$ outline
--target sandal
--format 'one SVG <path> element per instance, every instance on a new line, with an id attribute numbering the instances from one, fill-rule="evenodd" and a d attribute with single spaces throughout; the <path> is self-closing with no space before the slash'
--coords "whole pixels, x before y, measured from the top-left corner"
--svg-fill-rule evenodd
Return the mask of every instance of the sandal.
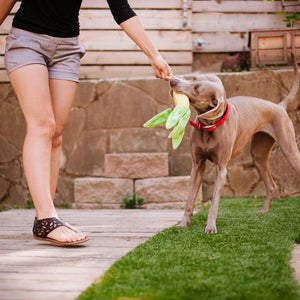
<path id="1" fill-rule="evenodd" d="M 49 242 L 59 246 L 71 246 L 83 243 L 89 240 L 87 236 L 85 239 L 84 239 L 73 242 L 63 242 L 47 237 L 50 232 L 59 227 L 64 226 L 75 232 L 78 232 L 72 228 L 66 223 L 60 219 L 55 217 L 51 217 L 53 218 L 47 218 L 39 220 L 35 218 L 33 226 L 33 236 L 35 239 Z"/>

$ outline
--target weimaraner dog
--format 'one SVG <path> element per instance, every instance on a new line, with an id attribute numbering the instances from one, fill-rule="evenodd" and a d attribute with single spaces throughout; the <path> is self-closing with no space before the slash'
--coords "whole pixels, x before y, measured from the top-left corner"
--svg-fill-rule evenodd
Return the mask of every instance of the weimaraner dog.
<path id="1" fill-rule="evenodd" d="M 270 204 L 276 190 L 276 185 L 270 173 L 269 160 L 271 150 L 275 142 L 277 142 L 285 157 L 296 172 L 300 177 L 300 156 L 295 139 L 294 127 L 286 111 L 286 107 L 296 96 L 299 85 L 299 76 L 297 60 L 292 53 L 294 64 L 294 78 L 291 90 L 285 99 L 278 104 L 253 97 L 239 96 L 227 99 L 223 85 L 220 79 L 214 75 L 201 75 L 191 81 L 177 78 L 173 78 L 170 82 L 171 89 L 188 96 L 191 104 L 196 110 L 198 114 L 195 121 L 190 123 L 194 126 L 191 135 L 190 142 L 192 158 L 192 167 L 190 179 L 190 191 L 183 218 L 178 227 L 187 227 L 193 214 L 194 204 L 199 188 L 202 182 L 206 159 L 210 160 L 216 165 L 217 177 L 212 200 L 204 233 L 217 233 L 216 222 L 221 191 L 226 179 L 228 162 L 240 153 L 251 138 L 251 154 L 255 165 L 265 185 L 267 196 L 264 206 L 260 213 L 265 213 L 269 210 Z"/>

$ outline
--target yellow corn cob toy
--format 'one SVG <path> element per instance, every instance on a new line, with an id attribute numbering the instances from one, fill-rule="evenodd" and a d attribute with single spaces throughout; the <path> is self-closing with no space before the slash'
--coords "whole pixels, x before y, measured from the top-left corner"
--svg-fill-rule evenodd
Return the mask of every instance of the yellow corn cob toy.
<path id="1" fill-rule="evenodd" d="M 174 110 L 170 109 L 170 108 L 158 114 L 152 118 L 143 125 L 145 127 L 153 127 L 161 125 L 166 123 L 166 129 L 170 129 L 173 128 L 172 132 L 167 136 L 172 139 L 172 145 L 174 150 L 179 146 L 183 138 L 186 126 L 189 120 L 191 112 L 189 106 L 189 99 L 186 95 L 172 91 L 172 94 L 175 106 Z"/>
<path id="2" fill-rule="evenodd" d="M 180 105 L 181 105 L 185 106 L 189 108 L 190 104 L 189 106 L 189 98 L 184 94 L 178 93 L 173 90 L 173 97 L 175 106 Z"/>

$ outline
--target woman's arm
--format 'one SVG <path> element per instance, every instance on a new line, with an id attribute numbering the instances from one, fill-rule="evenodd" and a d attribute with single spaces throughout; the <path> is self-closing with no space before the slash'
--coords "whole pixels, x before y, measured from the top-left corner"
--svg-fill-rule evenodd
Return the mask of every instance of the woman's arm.
<path id="1" fill-rule="evenodd" d="M 16 0 L 0 0 L 0 27 L 12 9 L 15 4 Z"/>
<path id="2" fill-rule="evenodd" d="M 171 67 L 168 64 L 161 56 L 156 48 L 150 39 L 142 24 L 137 16 L 135 16 L 128 19 L 120 24 L 121 27 L 126 33 L 141 49 L 145 53 L 149 59 L 154 71 L 156 77 L 166 80 L 170 80 L 173 75 Z"/>

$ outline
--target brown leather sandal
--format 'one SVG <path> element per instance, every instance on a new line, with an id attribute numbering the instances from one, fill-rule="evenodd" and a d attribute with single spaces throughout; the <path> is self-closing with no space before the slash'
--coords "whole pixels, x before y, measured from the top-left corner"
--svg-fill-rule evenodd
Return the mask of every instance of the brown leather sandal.
<path id="1" fill-rule="evenodd" d="M 59 227 L 64 226 L 75 232 L 78 232 L 72 228 L 66 223 L 60 219 L 55 217 L 51 217 L 53 218 L 47 218 L 39 220 L 35 218 L 33 226 L 33 237 L 38 240 L 49 242 L 59 246 L 71 246 L 80 244 L 85 242 L 89 240 L 87 237 L 84 239 L 73 242 L 63 242 L 47 237 L 50 232 Z"/>

